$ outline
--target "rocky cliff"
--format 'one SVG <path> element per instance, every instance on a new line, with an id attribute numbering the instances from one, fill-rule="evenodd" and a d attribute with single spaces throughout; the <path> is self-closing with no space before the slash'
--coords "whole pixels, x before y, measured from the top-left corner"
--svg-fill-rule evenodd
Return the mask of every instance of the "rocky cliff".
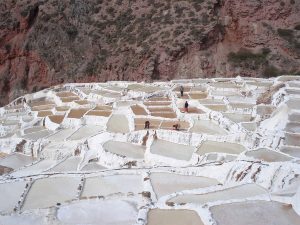
<path id="1" fill-rule="evenodd" d="M 113 80 L 140 80 L 148 81 L 160 79 L 224 76 L 274 76 L 287 73 L 294 74 L 300 72 L 300 0 L 164 0 L 39 0 L 1 0 L 0 5 L 0 104 L 4 104 L 22 94 L 38 90 L 55 84 L 67 82 L 87 82 Z"/>

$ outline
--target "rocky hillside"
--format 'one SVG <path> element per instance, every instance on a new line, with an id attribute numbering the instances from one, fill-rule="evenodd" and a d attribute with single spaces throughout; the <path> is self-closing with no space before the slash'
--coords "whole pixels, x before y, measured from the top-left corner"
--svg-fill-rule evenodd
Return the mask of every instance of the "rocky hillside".
<path id="1" fill-rule="evenodd" d="M 300 0 L 163 0 L 50 0 L 0 0 L 0 104 L 4 104 L 16 97 L 28 92 L 36 91 L 54 84 L 69 82 L 85 82 L 113 80 L 150 80 L 182 78 L 243 75 L 248 76 L 273 76 L 287 73 L 291 74 L 300 73 Z"/>

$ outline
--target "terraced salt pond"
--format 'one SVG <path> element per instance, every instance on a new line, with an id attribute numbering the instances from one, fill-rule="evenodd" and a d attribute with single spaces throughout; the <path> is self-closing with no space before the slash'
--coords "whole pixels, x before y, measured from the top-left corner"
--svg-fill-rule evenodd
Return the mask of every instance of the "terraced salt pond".
<path id="1" fill-rule="evenodd" d="M 155 193 L 157 195 L 157 199 L 165 195 L 167 195 L 180 191 L 185 190 L 189 190 L 208 187 L 211 186 L 217 185 L 220 183 L 216 180 L 211 178 L 194 176 L 188 176 L 176 174 L 168 173 L 162 173 L 156 172 L 158 173 L 152 173 L 150 176 L 150 180 Z"/>
<path id="2" fill-rule="evenodd" d="M 56 164 L 56 161 L 54 160 L 42 160 L 38 162 L 37 163 L 30 166 L 24 168 L 12 173 L 11 175 L 18 177 L 27 176 L 33 174 L 38 174 L 43 172 L 47 170 L 51 167 Z"/>
<path id="3" fill-rule="evenodd" d="M 24 191 L 25 190 L 26 182 L 24 181 L 20 181 L 18 182 L 1 183 L 0 186 L 0 212 L 12 212 L 15 206 L 17 206 L 17 204 L 21 195 Z"/>
<path id="4" fill-rule="evenodd" d="M 250 131 L 255 131 L 257 128 L 257 123 L 255 122 L 245 122 L 240 124 L 246 129 Z"/>
<path id="5" fill-rule="evenodd" d="M 116 176 L 96 177 L 92 177 L 86 178 L 83 191 L 81 196 L 84 197 L 101 196 L 105 196 L 118 193 L 126 193 L 124 194 L 130 193 L 139 194 L 137 193 L 142 192 L 142 180 L 141 176 L 137 175 L 114 175 Z"/>
<path id="6" fill-rule="evenodd" d="M 68 128 L 66 129 L 58 130 L 56 133 L 48 137 L 47 139 L 51 141 L 63 141 L 65 140 L 73 134 L 78 129 L 72 128 Z"/>
<path id="7" fill-rule="evenodd" d="M 23 166 L 31 164 L 35 160 L 33 157 L 18 153 L 14 153 L 14 154 L 9 155 L 4 158 L 1 158 L 0 160 L 0 164 L 1 166 L 5 166 L 13 169 L 17 169 L 23 167 Z"/>
<path id="8" fill-rule="evenodd" d="M 293 156 L 291 157 L 295 157 L 300 158 L 300 147 L 284 146 L 283 145 L 280 149 L 280 151 L 284 153 Z"/>
<path id="9" fill-rule="evenodd" d="M 267 190 L 266 190 L 258 185 L 254 184 L 246 184 L 239 186 L 230 188 L 223 190 L 201 194 L 186 194 L 177 196 L 172 198 L 168 200 L 168 202 L 178 204 L 184 204 L 188 203 L 199 204 L 204 204 L 209 202 L 220 201 L 224 201 L 234 199 L 243 199 L 253 197 L 259 195 L 264 195 L 268 194 Z"/>
<path id="10" fill-rule="evenodd" d="M 252 115 L 250 114 L 246 114 L 230 113 L 223 113 L 224 115 L 225 116 L 234 122 L 238 123 L 243 122 L 250 122 L 252 119 Z"/>
<path id="11" fill-rule="evenodd" d="M 144 158 L 144 153 L 146 149 L 144 146 L 141 146 L 129 143 L 124 142 L 112 141 L 107 141 L 103 146 L 106 151 L 119 155 L 129 157 L 129 158 L 140 159 Z"/>
<path id="12" fill-rule="evenodd" d="M 0 108 L 0 203 L 0 224 L 7 225 L 73 224 L 106 225 L 223 225 L 266 225 L 299 224 L 299 215 L 300 179 L 300 115 L 299 111 L 300 91 L 295 86 L 299 86 L 296 80 L 300 77 L 281 77 L 266 79 L 238 77 L 228 78 L 195 79 L 147 83 L 109 81 L 105 83 L 83 83 L 63 84 L 41 91 L 20 97 L 7 106 Z M 189 112 L 184 112 L 184 102 L 189 102 Z M 180 85 L 184 85 L 184 96 L 180 97 Z M 145 130 L 145 121 L 150 121 L 150 128 Z M 272 96 L 268 98 L 270 89 Z"/>
<path id="13" fill-rule="evenodd" d="M 101 170 L 106 169 L 105 167 L 100 165 L 100 164 L 94 162 L 90 162 L 92 163 L 89 163 L 82 168 L 81 171 L 97 171 Z"/>
<path id="14" fill-rule="evenodd" d="M 54 206 L 58 203 L 62 203 L 76 198 L 78 186 L 80 182 L 80 178 L 66 177 L 57 177 L 55 178 L 49 178 L 39 179 L 35 181 L 26 197 L 22 210 L 26 210 L 40 208 L 44 208 Z"/>
<path id="15" fill-rule="evenodd" d="M 287 124 L 285 129 L 287 132 L 296 133 L 300 133 L 300 123 L 298 122 L 291 122 Z"/>
<path id="16" fill-rule="evenodd" d="M 80 162 L 81 162 L 82 158 L 78 156 L 72 156 L 60 163 L 49 171 L 53 172 L 60 172 L 75 171 L 77 170 Z"/>
<path id="17" fill-rule="evenodd" d="M 89 125 L 85 125 L 80 128 L 67 139 L 70 140 L 79 140 L 84 138 L 88 138 L 89 137 L 97 134 L 104 130 L 102 126 Z"/>
<path id="18" fill-rule="evenodd" d="M 194 123 L 193 127 L 190 130 L 190 132 L 197 133 L 203 133 L 213 135 L 226 135 L 227 133 L 227 131 L 220 127 L 216 124 L 208 120 L 195 120 Z"/>
<path id="19" fill-rule="evenodd" d="M 204 141 L 198 148 L 197 152 L 196 153 L 200 155 L 204 155 L 205 154 L 214 152 L 219 153 L 238 154 L 239 154 L 247 149 L 242 145 L 236 143 L 224 142 L 219 142 L 213 141 L 207 140 L 209 141 Z"/>
<path id="20" fill-rule="evenodd" d="M 169 209 L 171 210 L 159 209 L 153 209 L 149 211 L 147 219 L 147 225 L 171 225 L 169 224 L 176 225 L 204 225 L 204 224 L 199 216 L 195 211 L 191 210 L 177 210 Z"/>
<path id="21" fill-rule="evenodd" d="M 129 128 L 128 121 L 125 115 L 119 114 L 115 114 L 111 116 L 107 124 L 107 131 L 111 132 L 120 133 L 127 133 L 129 132 Z"/>
<path id="22" fill-rule="evenodd" d="M 153 154 L 161 155 L 161 156 L 173 158 L 178 160 L 182 160 L 189 161 L 191 158 L 194 151 L 194 147 L 186 145 L 178 144 L 170 142 L 163 140 L 158 140 L 160 139 L 156 140 L 155 140 L 151 146 L 150 151 Z"/>
<path id="23" fill-rule="evenodd" d="M 286 145 L 295 146 L 300 146 L 300 134 L 296 133 L 285 133 L 285 143 Z"/>
<path id="24" fill-rule="evenodd" d="M 63 141 L 53 141 L 55 142 L 51 142 L 43 148 L 41 155 L 42 156 L 46 158 L 55 159 L 61 159 L 64 157 L 72 155 L 74 152 L 75 154 L 75 150 L 77 147 L 78 143 L 74 141 L 70 141 L 67 143 Z"/>
<path id="25" fill-rule="evenodd" d="M 135 223 L 138 214 L 137 203 L 131 200 L 120 200 L 105 200 L 104 201 L 98 200 L 93 200 L 77 202 L 71 204 L 60 208 L 57 213 L 58 220 L 63 224 L 88 224 L 119 225 L 131 225 Z"/>
<path id="26" fill-rule="evenodd" d="M 259 224 L 290 225 L 300 225 L 300 216 L 296 214 L 290 205 L 269 201 L 248 201 L 246 202 L 241 202 L 225 204 L 211 207 L 210 210 L 211 210 L 213 219 L 217 222 L 218 225 L 229 225 L 236 224 L 237 220 L 239 225 L 255 225 Z"/>
<path id="27" fill-rule="evenodd" d="M 6 215 L 0 216 L 0 224 L 13 225 L 19 224 L 26 225 L 38 225 L 45 224 L 45 218 L 41 215 L 23 214 L 19 214 L 15 215 L 13 214 L 10 214 Z"/>
<path id="28" fill-rule="evenodd" d="M 245 155 L 251 157 L 256 158 L 254 159 L 262 160 L 268 162 L 275 162 L 290 161 L 292 158 L 281 153 L 273 151 L 266 149 L 257 149 L 259 150 L 250 151 L 246 152 Z"/>
<path id="29" fill-rule="evenodd" d="M 40 130 L 42 131 L 34 132 L 30 133 L 23 136 L 22 137 L 22 138 L 32 140 L 34 141 L 39 139 L 44 138 L 52 134 L 53 132 L 54 131 L 46 130 Z"/>

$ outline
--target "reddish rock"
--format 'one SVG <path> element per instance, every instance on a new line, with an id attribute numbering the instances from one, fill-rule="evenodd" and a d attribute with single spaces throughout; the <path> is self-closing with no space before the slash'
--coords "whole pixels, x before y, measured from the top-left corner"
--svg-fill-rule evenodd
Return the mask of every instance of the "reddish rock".
<path id="1" fill-rule="evenodd" d="M 149 81 L 163 79 L 226 76 L 267 76 L 300 72 L 300 19 L 299 14 L 300 2 L 292 0 L 265 0 L 261 1 L 221 0 L 162 1 L 156 0 L 143 1 L 117 0 L 110 1 L 88 0 L 68 0 L 64 1 L 50 0 L 45 1 L 3 0 L 0 4 L 0 103 L 2 105 L 25 93 L 36 91 L 52 85 L 68 82 L 103 82 L 109 80 L 128 80 Z"/>

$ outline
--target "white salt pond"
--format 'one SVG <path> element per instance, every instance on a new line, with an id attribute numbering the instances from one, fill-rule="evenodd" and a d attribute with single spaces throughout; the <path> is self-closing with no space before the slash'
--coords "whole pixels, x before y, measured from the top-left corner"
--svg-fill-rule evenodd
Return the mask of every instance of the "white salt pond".
<path id="1" fill-rule="evenodd" d="M 33 157 L 26 155 L 18 153 L 14 153 L 10 155 L 9 155 L 4 158 L 0 159 L 0 165 L 3 166 L 9 167 L 13 169 L 17 169 L 23 167 L 23 166 L 31 164 L 35 160 Z"/>
<path id="2" fill-rule="evenodd" d="M 64 129 L 60 130 L 54 134 L 48 137 L 47 139 L 51 141 L 63 141 L 65 140 L 73 134 L 76 130 L 77 129 L 71 128 L 66 128 L 68 129 Z"/>
<path id="3" fill-rule="evenodd" d="M 47 170 L 51 167 L 56 164 L 56 161 L 54 160 L 43 160 L 33 165 L 26 167 L 10 174 L 13 176 L 18 177 L 27 176 L 35 174 L 38 174 L 43 172 Z"/>
<path id="4" fill-rule="evenodd" d="M 204 106 L 211 110 L 216 111 L 223 112 L 227 110 L 227 105 L 223 104 L 208 104 L 204 105 Z"/>
<path id="5" fill-rule="evenodd" d="M 176 174 L 168 173 L 162 173 L 156 172 L 158 173 L 151 173 L 150 178 L 151 183 L 155 193 L 159 199 L 161 196 L 172 194 L 172 193 L 184 190 L 189 190 L 208 187 L 211 186 L 217 185 L 220 183 L 215 179 L 205 177 L 193 176 L 188 176 Z"/>
<path id="6" fill-rule="evenodd" d="M 42 131 L 46 129 L 45 127 L 41 126 L 34 126 L 36 127 L 32 127 L 30 128 L 24 129 L 24 134 L 29 134 L 30 133 Z"/>
<path id="7" fill-rule="evenodd" d="M 284 204 L 277 202 L 269 201 L 249 201 L 247 202 L 242 202 L 225 204 L 211 207 L 212 216 L 218 225 L 232 225 L 237 223 L 237 220 L 239 225 L 265 225 L 269 224 L 276 225 L 300 225 L 300 216 L 296 214 L 291 205 Z"/>
<path id="8" fill-rule="evenodd" d="M 115 176 L 95 177 L 86 178 L 83 191 L 81 196 L 84 197 L 101 196 L 105 196 L 118 193 L 122 193 L 126 194 L 130 192 L 136 194 L 143 191 L 142 190 L 143 185 L 142 182 L 142 177 L 138 175 L 113 175 Z"/>
<path id="9" fill-rule="evenodd" d="M 80 162 L 83 159 L 79 156 L 72 156 L 60 163 L 56 166 L 53 168 L 49 170 L 52 172 L 60 172 L 73 171 L 77 171 L 78 166 Z"/>
<path id="10" fill-rule="evenodd" d="M 22 138 L 32 140 L 34 141 L 39 139 L 44 138 L 52 134 L 53 132 L 54 131 L 46 130 L 40 130 L 42 131 L 30 133 L 26 135 L 22 136 Z"/>
<path id="11" fill-rule="evenodd" d="M 250 131 L 255 131 L 257 128 L 257 123 L 255 122 L 242 122 L 241 125 L 246 129 Z"/>
<path id="12" fill-rule="evenodd" d="M 70 140 L 79 140 L 84 138 L 88 138 L 89 137 L 97 134 L 104 130 L 102 126 L 90 125 L 85 125 L 80 128 L 73 134 L 67 139 Z"/>
<path id="13" fill-rule="evenodd" d="M 111 132 L 120 133 L 127 133 L 129 132 L 129 128 L 128 121 L 125 115 L 117 114 L 113 114 L 110 118 L 107 124 L 107 131 Z"/>
<path id="14" fill-rule="evenodd" d="M 30 214 L 17 214 L 13 215 L 0 215 L 0 224 L 7 225 L 21 225 L 19 224 L 26 225 L 39 225 L 46 224 L 45 218 L 43 216 Z"/>
<path id="15" fill-rule="evenodd" d="M 99 200 L 87 200 L 78 202 L 69 205 L 63 206 L 58 210 L 57 215 L 58 220 L 64 224 L 77 224 L 100 225 L 130 225 L 134 224 L 137 219 L 138 212 L 136 203 L 132 201 L 120 200 L 107 200 L 103 201 Z"/>
<path id="16" fill-rule="evenodd" d="M 253 197 L 259 195 L 263 195 L 269 193 L 265 189 L 258 185 L 254 184 L 247 184 L 239 186 L 230 188 L 223 190 L 201 194 L 187 194 L 181 195 L 171 198 L 168 202 L 179 204 L 191 203 L 196 204 L 204 204 L 210 202 L 218 201 L 222 201 L 234 199 L 243 199 Z"/>
<path id="17" fill-rule="evenodd" d="M 287 124 L 285 130 L 285 131 L 293 133 L 300 133 L 300 122 L 290 122 L 288 123 Z"/>
<path id="18" fill-rule="evenodd" d="M 226 117 L 234 122 L 238 123 L 243 122 L 250 122 L 252 118 L 252 115 L 251 114 L 247 114 L 233 113 L 223 113 Z"/>
<path id="19" fill-rule="evenodd" d="M 299 110 L 300 108 L 300 98 L 292 98 L 294 99 L 289 99 L 286 103 L 290 109 L 294 109 Z"/>
<path id="20" fill-rule="evenodd" d="M 288 115 L 290 116 L 288 117 L 289 121 L 294 122 L 299 122 L 300 120 L 300 113 L 296 112 L 294 112 Z"/>
<path id="21" fill-rule="evenodd" d="M 275 109 L 275 107 L 271 105 L 257 105 L 257 109 L 256 110 L 257 114 L 262 116 L 265 115 L 271 115 L 272 113 Z"/>
<path id="22" fill-rule="evenodd" d="M 107 141 L 103 146 L 106 151 L 119 155 L 127 157 L 136 159 L 140 159 L 144 158 L 144 153 L 146 149 L 145 146 L 142 146 L 134 144 L 124 142 L 112 141 Z"/>
<path id="23" fill-rule="evenodd" d="M 25 181 L 18 181 L 20 182 L 1 183 L 0 186 L 0 211 L 1 213 L 6 212 L 12 212 L 15 206 L 17 206 L 17 204 L 21 196 L 25 189 L 26 183 Z M 1 222 L 1 218 L 0 220 Z"/>
<path id="24" fill-rule="evenodd" d="M 279 152 L 277 152 L 270 150 L 262 148 L 257 150 L 251 151 L 249 151 L 245 153 L 246 156 L 254 158 L 258 160 L 260 160 L 268 162 L 277 162 L 286 161 L 290 161 L 292 158 L 283 154 Z"/>
<path id="25" fill-rule="evenodd" d="M 42 156 L 49 159 L 61 159 L 64 157 L 72 155 L 74 153 L 77 146 L 78 145 L 77 142 L 73 141 L 63 142 L 65 141 L 52 141 L 44 147 L 42 153 L 41 151 L 41 156 Z"/>
<path id="26" fill-rule="evenodd" d="M 183 160 L 188 161 L 190 160 L 194 151 L 194 147 L 193 146 L 185 145 L 169 142 L 164 140 L 158 140 L 160 139 L 156 140 L 155 140 L 151 146 L 150 151 L 152 154 L 156 154 L 167 157 L 172 158 L 179 160 Z"/>
<path id="27" fill-rule="evenodd" d="M 97 171 L 102 170 L 107 168 L 95 162 L 92 162 L 87 164 L 80 170 L 83 171 Z"/>
<path id="28" fill-rule="evenodd" d="M 236 143 L 224 142 L 219 142 L 213 141 L 207 140 L 209 141 L 204 141 L 198 148 L 197 152 L 196 153 L 200 155 L 203 155 L 207 153 L 217 152 L 218 153 L 239 154 L 247 149 L 242 145 Z"/>
<path id="29" fill-rule="evenodd" d="M 44 208 L 54 206 L 58 203 L 62 203 L 76 198 L 77 192 L 78 187 L 80 182 L 80 178 L 64 177 L 57 177 L 55 178 L 49 178 L 39 179 L 34 182 L 29 192 L 26 197 L 22 210 L 27 210 L 31 209 Z"/>
<path id="30" fill-rule="evenodd" d="M 193 127 L 188 131 L 195 133 L 203 133 L 213 135 L 226 135 L 227 133 L 227 131 L 220 127 L 216 124 L 208 120 L 196 120 L 195 119 Z"/>
<path id="31" fill-rule="evenodd" d="M 297 133 L 285 133 L 285 144 L 287 145 L 296 146 L 300 146 L 300 135 L 299 133 L 295 134 Z"/>
<path id="32" fill-rule="evenodd" d="M 280 151 L 287 154 L 293 156 L 291 157 L 295 157 L 300 158 L 300 147 L 290 146 L 282 146 L 280 149 Z"/>
<path id="33" fill-rule="evenodd" d="M 204 224 L 199 216 L 195 211 L 191 210 L 183 210 L 177 209 L 179 210 L 169 209 L 152 209 L 148 212 L 147 221 L 147 225 L 204 225 Z"/>
<path id="34" fill-rule="evenodd" d="M 224 101 L 220 99 L 203 99 L 198 101 L 200 102 L 198 103 L 206 105 L 209 104 L 207 105 L 218 104 L 216 105 L 222 104 L 223 106 L 224 102 Z"/>

